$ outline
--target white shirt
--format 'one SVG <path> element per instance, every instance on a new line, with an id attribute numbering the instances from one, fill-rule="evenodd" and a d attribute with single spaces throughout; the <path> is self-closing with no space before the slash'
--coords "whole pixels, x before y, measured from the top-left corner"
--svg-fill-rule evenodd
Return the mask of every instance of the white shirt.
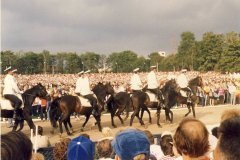
<path id="1" fill-rule="evenodd" d="M 160 160 L 163 155 L 164 157 L 164 155 L 162 151 L 160 146 L 155 144 L 151 144 L 153 145 L 150 145 L 150 151 L 151 155 L 154 155 L 155 156 L 157 160 Z"/>
<path id="2" fill-rule="evenodd" d="M 186 88 L 188 85 L 188 80 L 186 76 L 187 75 L 181 74 L 180 74 L 177 79 L 177 82 L 181 89 L 182 88 Z"/>
<path id="3" fill-rule="evenodd" d="M 7 94 L 11 94 L 15 95 L 20 93 L 20 91 L 15 80 L 14 76 L 9 74 L 7 74 L 4 80 L 4 84 L 3 95 Z"/>
<path id="4" fill-rule="evenodd" d="M 148 73 L 147 78 L 148 89 L 156 89 L 158 86 L 157 79 L 155 74 L 154 71 L 150 71 L 152 72 Z"/>
<path id="5" fill-rule="evenodd" d="M 88 77 L 81 77 L 77 80 L 76 85 L 76 87 L 75 92 L 78 93 L 79 93 L 84 96 L 90 94 L 92 94 L 90 87 L 90 83 Z"/>
<path id="6" fill-rule="evenodd" d="M 231 83 L 228 87 L 228 90 L 230 94 L 232 94 L 236 92 L 236 87 L 232 84 Z"/>
<path id="7" fill-rule="evenodd" d="M 138 74 L 134 73 L 131 78 L 130 85 L 131 85 L 131 89 L 134 90 L 141 90 L 142 88 L 142 83 Z"/>

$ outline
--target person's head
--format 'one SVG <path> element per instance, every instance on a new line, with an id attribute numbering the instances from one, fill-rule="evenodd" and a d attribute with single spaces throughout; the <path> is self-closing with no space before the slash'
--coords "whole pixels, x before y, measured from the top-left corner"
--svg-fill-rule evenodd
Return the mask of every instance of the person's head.
<path id="1" fill-rule="evenodd" d="M 56 143 L 53 150 L 54 159 L 65 160 L 67 160 L 67 154 L 68 144 L 70 143 L 71 139 L 67 138 L 64 138 L 59 141 L 61 142 Z"/>
<path id="2" fill-rule="evenodd" d="M 218 131 L 219 133 L 219 140 L 216 148 L 214 152 L 214 158 L 220 160 L 238 160 L 240 156 L 240 116 L 232 118 L 231 118 L 224 121 L 221 124 Z"/>
<path id="3" fill-rule="evenodd" d="M 89 139 L 83 136 L 79 136 L 79 137 L 72 139 L 68 146 L 68 152 L 67 150 L 68 160 L 76 160 L 74 159 L 83 160 L 93 160 L 94 158 L 95 150 L 95 146 L 94 142 L 93 142 Z"/>
<path id="4" fill-rule="evenodd" d="M 152 133 L 148 130 L 144 130 L 143 132 L 145 133 L 148 138 L 148 139 L 150 143 L 150 144 L 154 144 L 154 138 Z"/>
<path id="5" fill-rule="evenodd" d="M 97 143 L 97 152 L 99 156 L 99 158 L 109 158 L 111 155 L 113 151 L 111 144 L 111 140 L 107 139 L 104 139 L 100 141 Z"/>
<path id="6" fill-rule="evenodd" d="M 150 154 L 150 144 L 148 139 L 144 132 L 138 130 L 132 129 L 126 129 L 118 134 L 114 140 L 112 142 L 112 146 L 116 154 L 116 155 L 115 159 L 120 160 L 147 160 Z"/>
<path id="7" fill-rule="evenodd" d="M 150 71 L 156 71 L 156 66 L 151 66 L 150 69 Z"/>
<path id="8" fill-rule="evenodd" d="M 177 150 L 181 155 L 190 157 L 191 158 L 196 158 L 202 156 L 206 153 L 208 152 L 210 147 L 208 138 L 209 134 L 207 129 L 204 124 L 200 121 L 196 119 L 192 118 L 186 118 L 182 120 L 177 128 L 177 129 L 174 136 L 174 142 L 176 146 Z"/>
<path id="9" fill-rule="evenodd" d="M 227 119 L 231 118 L 238 117 L 240 116 L 240 110 L 238 109 L 230 109 L 225 111 L 224 111 L 221 116 L 221 122 L 222 122 Z"/>
<path id="10" fill-rule="evenodd" d="M 133 71 L 133 73 L 138 73 L 139 69 L 140 68 L 135 68 Z"/>
<path id="11" fill-rule="evenodd" d="M 160 146 L 164 154 L 164 155 L 173 156 L 174 156 L 173 149 L 173 142 L 172 133 L 168 132 L 163 132 L 161 136 L 160 142 Z"/>
<path id="12" fill-rule="evenodd" d="M 86 138 L 90 139 L 90 136 L 88 134 L 84 133 L 80 134 L 79 136 L 87 137 Z"/>
<path id="13" fill-rule="evenodd" d="M 21 132 L 20 132 L 13 131 L 6 134 L 1 135 L 1 159 L 4 160 L 15 160 L 17 155 L 19 160 L 30 160 L 32 155 L 32 151 L 33 147 L 31 142 L 29 138 L 24 134 Z"/>

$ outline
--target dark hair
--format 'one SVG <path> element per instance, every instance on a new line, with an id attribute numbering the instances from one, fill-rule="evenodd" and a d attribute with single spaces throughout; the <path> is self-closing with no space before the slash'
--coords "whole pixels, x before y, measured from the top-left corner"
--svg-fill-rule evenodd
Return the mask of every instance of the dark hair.
<path id="1" fill-rule="evenodd" d="M 219 127 L 214 127 L 211 131 L 213 136 L 216 136 L 214 137 L 219 138 L 218 131 Z"/>
<path id="2" fill-rule="evenodd" d="M 196 119 L 192 118 L 186 118 L 182 120 L 179 125 L 174 136 L 174 140 L 176 145 L 177 150 L 179 153 L 180 154 L 184 154 L 194 158 L 201 156 L 202 156 L 206 153 L 207 153 L 210 147 L 209 144 L 208 135 L 209 135 L 208 131 L 205 126 L 202 122 Z"/>
<path id="3" fill-rule="evenodd" d="M 222 122 L 219 128 L 220 137 L 219 140 L 219 149 L 223 156 L 226 160 L 238 160 L 240 156 L 240 117 L 235 117 L 226 120 Z"/>
<path id="4" fill-rule="evenodd" d="M 88 134 L 84 133 L 79 135 L 80 136 L 82 136 L 86 138 L 90 139 L 90 136 Z"/>
<path id="5" fill-rule="evenodd" d="M 150 144 L 154 144 L 154 138 L 152 134 L 149 130 L 144 130 L 143 132 L 145 133 L 148 138 L 148 139 L 150 143 Z"/>
<path id="6" fill-rule="evenodd" d="M 18 160 L 30 160 L 32 155 L 32 143 L 28 137 L 24 134 L 21 132 L 11 131 L 13 132 L 11 132 L 1 135 L 1 159 L 4 160 L 14 160 L 16 159 L 16 155 Z"/>
<path id="7" fill-rule="evenodd" d="M 174 156 L 173 149 L 173 139 L 171 135 L 166 135 L 162 137 L 161 136 L 160 145 L 162 152 L 163 150 L 164 155 Z"/>
<path id="8" fill-rule="evenodd" d="M 67 154 L 68 144 L 70 143 L 71 139 L 67 138 L 64 138 L 59 141 L 61 142 L 56 143 L 54 148 L 53 151 L 54 159 L 63 160 L 67 160 Z"/>
<path id="9" fill-rule="evenodd" d="M 97 152 L 99 156 L 99 158 L 110 158 L 112 154 L 113 150 L 111 145 L 111 141 L 108 139 L 104 139 L 97 143 Z"/>

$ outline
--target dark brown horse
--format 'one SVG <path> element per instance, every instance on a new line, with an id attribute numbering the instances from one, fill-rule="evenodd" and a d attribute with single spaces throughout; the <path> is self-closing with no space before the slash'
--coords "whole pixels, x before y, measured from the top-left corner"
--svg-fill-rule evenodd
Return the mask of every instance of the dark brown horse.
<path id="1" fill-rule="evenodd" d="M 173 114 L 171 110 L 170 110 L 174 105 L 179 104 L 186 104 L 188 109 L 188 111 L 185 115 L 185 117 L 189 115 L 191 113 L 191 109 L 192 107 L 193 116 L 196 117 L 195 110 L 195 106 L 197 99 L 197 95 L 196 95 L 198 86 L 199 87 L 203 88 L 203 82 L 201 77 L 199 76 L 189 81 L 188 87 L 191 89 L 192 93 L 191 97 L 190 95 L 191 101 L 190 103 L 187 98 L 187 97 L 182 96 L 180 92 L 180 88 L 179 87 L 174 79 L 167 82 L 162 89 L 163 95 L 164 95 L 164 99 L 166 119 L 170 121 L 172 124 L 173 120 Z"/>
<path id="2" fill-rule="evenodd" d="M 69 124 L 69 125 L 72 130 L 72 126 L 70 122 L 70 117 L 74 112 L 79 114 L 81 115 L 85 115 L 86 119 L 81 128 L 81 131 L 83 131 L 85 126 L 87 123 L 89 119 L 92 114 L 93 108 L 90 106 L 83 106 L 78 96 L 66 95 L 54 100 L 49 111 L 50 113 L 50 118 L 51 124 L 53 128 L 52 133 L 54 132 L 54 128 L 58 127 L 57 126 L 56 122 L 59 121 L 59 126 L 61 135 L 63 133 L 62 124 L 63 123 L 65 127 L 66 131 L 68 135 L 71 135 L 67 125 Z M 97 96 L 98 106 L 101 111 L 102 111 L 106 96 L 110 94 L 113 94 L 113 89 L 109 83 L 106 84 L 98 83 L 93 89 L 94 94 Z M 97 115 L 97 116 L 93 115 L 96 120 L 96 122 L 98 126 L 99 131 L 103 131 L 100 123 L 101 119 L 101 115 Z"/>
<path id="3" fill-rule="evenodd" d="M 150 99 L 150 98 L 147 93 L 142 91 L 137 92 L 133 93 L 132 97 L 131 97 L 133 109 L 134 111 L 132 115 L 131 116 L 130 122 L 130 126 L 132 126 L 133 120 L 135 116 L 138 118 L 140 124 L 143 125 L 144 125 L 144 123 L 142 119 L 144 111 L 147 111 L 149 116 L 149 123 L 152 123 L 151 112 L 150 114 L 149 108 L 153 108 L 157 109 L 157 124 L 160 128 L 161 127 L 160 122 L 160 113 L 163 102 L 162 95 L 161 96 L 161 92 L 159 89 L 159 95 L 160 95 L 156 101 L 151 102 Z M 141 115 L 139 115 L 139 114 L 141 110 Z M 145 91 L 145 89 L 143 90 Z"/>

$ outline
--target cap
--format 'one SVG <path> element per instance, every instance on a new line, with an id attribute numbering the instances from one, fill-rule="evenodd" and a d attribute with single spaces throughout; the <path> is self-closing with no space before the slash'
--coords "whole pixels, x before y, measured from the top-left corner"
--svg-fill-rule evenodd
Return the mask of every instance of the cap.
<path id="1" fill-rule="evenodd" d="M 142 154 L 146 154 L 144 155 L 149 156 L 150 154 L 150 144 L 148 139 L 144 132 L 133 129 L 127 129 L 117 135 L 115 139 L 112 142 L 112 146 L 117 155 L 123 160 L 128 160 L 132 159 L 137 155 Z"/>
<path id="2" fill-rule="evenodd" d="M 153 65 L 149 67 L 152 69 L 157 68 L 155 67 L 157 66 Z"/>
<path id="3" fill-rule="evenodd" d="M 139 71 L 139 68 L 136 68 L 132 71 L 135 72 Z"/>
<path id="4" fill-rule="evenodd" d="M 187 72 L 187 69 L 182 69 L 181 71 L 182 73 Z"/>
<path id="5" fill-rule="evenodd" d="M 90 73 L 90 70 L 88 70 L 83 73 Z"/>
<path id="6" fill-rule="evenodd" d="M 95 149 L 95 144 L 89 139 L 83 136 L 79 136 L 79 137 L 72 139 L 68 146 L 68 152 L 67 150 L 68 160 L 77 160 L 75 159 L 82 160 L 88 160 L 94 159 Z"/>
<path id="7" fill-rule="evenodd" d="M 80 75 L 84 73 L 84 71 L 82 71 L 78 73 Z"/>
<path id="8" fill-rule="evenodd" d="M 172 133 L 168 131 L 164 131 L 161 135 L 161 138 L 167 135 L 173 136 L 173 134 Z"/>
<path id="9" fill-rule="evenodd" d="M 5 67 L 7 68 L 3 71 L 5 72 L 9 71 L 13 68 L 10 66 L 9 67 Z"/>

